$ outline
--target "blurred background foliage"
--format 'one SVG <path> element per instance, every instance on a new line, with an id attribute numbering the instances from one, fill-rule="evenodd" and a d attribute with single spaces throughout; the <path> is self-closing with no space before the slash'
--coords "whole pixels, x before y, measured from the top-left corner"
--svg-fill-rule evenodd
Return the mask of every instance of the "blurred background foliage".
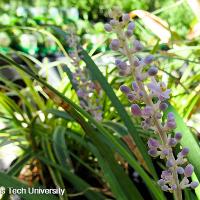
<path id="1" fill-rule="evenodd" d="M 143 148 L 139 146 L 140 139 L 144 144 L 152 132 L 144 132 L 138 124 L 138 119 L 129 119 L 129 103 L 119 90 L 120 84 L 124 82 L 124 78 L 119 77 L 114 62 L 115 55 L 110 51 L 108 36 L 104 30 L 104 23 L 108 21 L 108 11 L 117 5 L 125 12 L 130 12 L 136 23 L 136 35 L 146 46 L 140 55 L 145 55 L 150 52 L 157 58 L 156 63 L 160 67 L 159 75 L 172 91 L 170 102 L 183 119 L 179 125 L 183 127 L 187 124 L 189 129 L 185 128 L 184 143 L 193 147 L 192 154 L 190 158 L 200 170 L 199 164 L 195 157 L 195 152 L 199 153 L 200 121 L 200 63 L 200 16 L 200 2 L 196 0 L 109 0 L 85 0 L 77 1 L 73 0 L 35 1 L 14 1 L 0 0 L 0 50 L 1 54 L 0 69 L 0 137 L 1 155 L 5 158 L 5 152 L 12 151 L 11 156 L 1 167 L 4 172 L 0 175 L 0 185 L 22 187 L 21 183 L 10 177 L 16 177 L 30 186 L 37 186 L 42 185 L 48 188 L 58 186 L 67 188 L 69 193 L 59 199 L 111 199 L 128 200 L 132 199 L 131 191 L 137 195 L 138 199 L 143 199 L 139 194 L 144 186 L 148 198 L 165 199 L 162 193 L 152 182 L 153 194 L 146 189 L 151 185 L 151 179 L 156 178 L 155 170 L 159 171 L 164 165 L 156 160 L 153 166 Z M 70 48 L 66 43 L 71 29 L 76 30 L 76 34 L 80 37 L 80 43 L 89 54 L 89 58 L 85 55 L 81 66 L 88 66 L 88 77 L 96 82 L 103 91 L 99 104 L 103 106 L 103 123 L 98 125 L 79 108 L 78 112 L 65 112 L 66 105 L 61 102 L 69 103 L 66 97 L 79 106 L 79 100 L 70 78 L 75 69 L 68 55 Z M 195 197 L 193 192 L 185 192 L 185 199 L 200 199 L 200 194 L 197 188 Z M 123 103 L 127 113 L 124 120 L 123 110 L 119 110 Z M 20 66 L 26 66 L 27 71 L 20 70 Z M 22 196 L 27 199 L 39 197 Z M 58 95 L 50 86 L 56 88 Z M 135 133 L 131 133 L 131 127 L 134 128 Z M 111 89 L 105 83 L 106 79 L 109 84 Z M 77 106 L 70 105 L 77 111 Z M 154 173 L 149 177 L 149 170 Z M 100 136 L 96 133 L 107 133 Z M 91 57 L 97 65 L 91 62 Z M 49 85 L 43 85 L 44 81 Z M 1 177 L 3 177 L 5 181 L 1 181 Z M 136 159 L 142 166 L 137 164 Z M 169 195 L 167 199 L 173 198 Z M 107 154 L 111 155 L 106 158 Z"/>

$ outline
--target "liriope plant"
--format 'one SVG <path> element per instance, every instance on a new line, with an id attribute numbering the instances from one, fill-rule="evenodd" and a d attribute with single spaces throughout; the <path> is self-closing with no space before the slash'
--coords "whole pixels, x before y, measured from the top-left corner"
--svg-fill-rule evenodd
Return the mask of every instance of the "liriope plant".
<path id="1" fill-rule="evenodd" d="M 151 157 L 159 157 L 165 161 L 166 169 L 162 171 L 161 176 L 157 183 L 158 183 L 163 191 L 167 191 L 173 193 L 176 200 L 182 200 L 182 190 L 189 187 L 194 189 L 200 184 L 196 181 L 189 182 L 189 179 L 192 175 L 194 168 L 192 164 L 188 164 L 188 161 L 186 157 L 189 152 L 189 148 L 183 147 L 179 153 L 176 156 L 173 149 L 180 141 L 183 135 L 179 132 L 175 132 L 173 135 L 173 131 L 176 127 L 175 117 L 173 112 L 168 112 L 166 120 L 163 120 L 163 112 L 167 109 L 168 105 L 165 101 L 169 99 L 170 91 L 164 82 L 160 82 L 157 77 L 158 69 L 154 63 L 153 65 L 154 55 L 149 55 L 145 57 L 140 57 L 135 54 L 142 50 L 143 46 L 141 42 L 137 40 L 133 33 L 135 28 L 135 23 L 130 18 L 129 14 L 123 14 L 118 8 L 109 13 L 111 19 L 109 23 L 105 24 L 105 30 L 108 32 L 112 32 L 116 34 L 117 38 L 112 40 L 110 44 L 111 49 L 118 52 L 128 60 L 126 61 L 116 58 L 115 63 L 119 70 L 119 74 L 122 76 L 132 76 L 133 80 L 131 87 L 121 84 L 120 89 L 127 97 L 132 104 L 131 109 L 133 116 L 142 118 L 141 126 L 146 130 L 150 129 L 154 131 L 155 135 L 155 138 L 149 138 L 148 143 L 149 150 L 148 152 Z"/>

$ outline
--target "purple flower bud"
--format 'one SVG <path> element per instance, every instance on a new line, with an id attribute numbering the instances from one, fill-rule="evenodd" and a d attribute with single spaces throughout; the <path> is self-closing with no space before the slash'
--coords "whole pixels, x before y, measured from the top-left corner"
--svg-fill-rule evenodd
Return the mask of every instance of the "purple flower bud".
<path id="1" fill-rule="evenodd" d="M 120 89 L 123 93 L 128 94 L 130 91 L 131 93 L 131 90 L 128 86 L 124 85 L 122 85 L 121 84 Z"/>
<path id="2" fill-rule="evenodd" d="M 166 185 L 164 185 L 160 188 L 164 191 L 168 191 L 169 189 L 170 188 Z"/>
<path id="3" fill-rule="evenodd" d="M 148 150 L 148 154 L 153 157 L 156 157 L 158 155 L 157 152 L 158 154 L 157 149 L 153 148 L 152 148 Z"/>
<path id="4" fill-rule="evenodd" d="M 175 119 L 174 114 L 173 112 L 169 112 L 167 116 L 168 120 L 168 121 L 173 120 Z"/>
<path id="5" fill-rule="evenodd" d="M 139 96 L 142 97 L 144 96 L 144 92 L 143 91 L 139 91 Z"/>
<path id="6" fill-rule="evenodd" d="M 125 22 L 129 21 L 130 19 L 129 13 L 128 15 L 127 13 L 122 15 L 122 20 Z"/>
<path id="7" fill-rule="evenodd" d="M 155 76 L 157 74 L 158 70 L 155 66 L 151 66 L 148 71 L 148 74 L 151 76 Z"/>
<path id="8" fill-rule="evenodd" d="M 140 108 L 137 104 L 132 104 L 131 106 L 131 110 L 132 114 L 137 116 L 141 116 L 142 112 Z"/>
<path id="9" fill-rule="evenodd" d="M 144 58 L 144 62 L 145 64 L 149 64 L 153 61 L 154 57 L 153 55 L 148 55 L 148 56 Z"/>
<path id="10" fill-rule="evenodd" d="M 177 142 L 175 138 L 169 138 L 168 143 L 168 145 L 172 147 L 176 146 Z"/>
<path id="11" fill-rule="evenodd" d="M 127 30 L 125 33 L 125 34 L 128 38 L 132 36 L 133 33 L 132 30 Z"/>
<path id="12" fill-rule="evenodd" d="M 135 58 L 133 63 L 135 67 L 138 67 L 140 64 L 140 60 L 137 58 Z"/>
<path id="13" fill-rule="evenodd" d="M 116 26 L 118 24 L 117 20 L 112 19 L 110 22 L 111 27 L 112 26 Z"/>
<path id="14" fill-rule="evenodd" d="M 165 181 L 162 179 L 160 179 L 157 181 L 158 185 L 162 186 L 165 185 Z"/>
<path id="15" fill-rule="evenodd" d="M 171 187 L 172 190 L 176 190 L 177 189 L 177 185 L 175 184 L 174 183 Z"/>
<path id="16" fill-rule="evenodd" d="M 175 163 L 173 159 L 168 159 L 166 163 L 166 166 L 170 168 L 171 167 L 173 167 Z"/>
<path id="17" fill-rule="evenodd" d="M 193 189 L 196 189 L 194 188 L 198 187 L 199 183 L 200 182 L 194 181 L 190 183 L 190 187 Z"/>
<path id="18" fill-rule="evenodd" d="M 85 96 L 85 92 L 81 89 L 78 89 L 77 94 L 79 97 L 84 97 Z"/>
<path id="19" fill-rule="evenodd" d="M 151 116 L 153 113 L 153 108 L 150 106 L 146 106 L 143 110 L 142 114 L 146 116 Z"/>
<path id="20" fill-rule="evenodd" d="M 121 61 L 118 65 L 118 67 L 122 70 L 126 70 L 127 69 L 127 65 L 126 62 Z"/>
<path id="21" fill-rule="evenodd" d="M 180 152 L 182 156 L 186 156 L 189 152 L 189 148 L 185 147 L 184 147 L 181 152 Z"/>
<path id="22" fill-rule="evenodd" d="M 158 112 L 155 114 L 155 115 L 157 119 L 161 119 L 162 118 L 162 114 Z"/>
<path id="23" fill-rule="evenodd" d="M 119 65 L 122 61 L 120 59 L 116 59 L 115 62 L 115 63 L 118 67 Z"/>
<path id="24" fill-rule="evenodd" d="M 167 121 L 167 127 L 172 129 L 176 128 L 176 122 L 174 121 Z"/>
<path id="25" fill-rule="evenodd" d="M 184 169 L 182 167 L 178 167 L 177 169 L 177 173 L 180 174 L 184 174 Z"/>
<path id="26" fill-rule="evenodd" d="M 167 103 L 162 102 L 161 104 L 160 102 L 159 109 L 163 111 L 167 109 L 168 105 Z"/>
<path id="27" fill-rule="evenodd" d="M 133 44 L 134 44 L 135 50 L 138 51 L 142 50 L 143 47 L 141 43 L 139 42 L 141 41 L 135 40 Z"/>
<path id="28" fill-rule="evenodd" d="M 159 146 L 160 145 L 158 141 L 152 138 L 149 138 L 148 143 L 148 147 L 151 148 L 158 148 Z"/>
<path id="29" fill-rule="evenodd" d="M 110 44 L 110 48 L 115 51 L 119 49 L 120 45 L 120 41 L 117 39 L 113 39 Z"/>
<path id="30" fill-rule="evenodd" d="M 132 82 L 132 86 L 133 90 L 137 92 L 139 88 L 136 82 Z"/>
<path id="31" fill-rule="evenodd" d="M 127 95 L 129 101 L 134 101 L 136 98 L 134 94 L 130 93 Z"/>
<path id="32" fill-rule="evenodd" d="M 178 131 L 175 135 L 175 139 L 179 141 L 180 139 L 181 141 L 182 136 L 183 135 L 179 132 Z"/>
<path id="33" fill-rule="evenodd" d="M 194 169 L 193 165 L 189 164 L 185 167 L 184 173 L 186 177 L 190 177 L 192 174 L 194 170 Z"/>
<path id="34" fill-rule="evenodd" d="M 128 30 L 129 30 L 133 31 L 135 28 L 135 23 L 134 22 L 130 22 L 128 25 Z"/>
<path id="35" fill-rule="evenodd" d="M 107 25 L 106 23 L 104 27 L 107 32 L 111 32 L 112 30 L 112 26 L 111 25 L 107 23 Z"/>
<path id="36" fill-rule="evenodd" d="M 163 149 L 162 152 L 163 155 L 165 156 L 169 155 L 170 152 L 169 149 Z"/>
<path id="37" fill-rule="evenodd" d="M 120 76 L 126 76 L 127 74 L 127 70 L 120 70 L 119 73 Z"/>

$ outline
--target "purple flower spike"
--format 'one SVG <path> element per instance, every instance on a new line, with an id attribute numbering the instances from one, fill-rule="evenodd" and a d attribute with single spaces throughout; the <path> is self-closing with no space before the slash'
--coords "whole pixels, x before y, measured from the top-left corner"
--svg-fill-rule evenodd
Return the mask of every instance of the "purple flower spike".
<path id="1" fill-rule="evenodd" d="M 173 167 L 175 163 L 173 159 L 168 159 L 166 163 L 166 166 L 170 168 L 171 167 Z"/>
<path id="2" fill-rule="evenodd" d="M 184 169 L 182 167 L 178 167 L 177 169 L 177 173 L 180 174 L 184 174 Z"/>
<path id="3" fill-rule="evenodd" d="M 153 55 L 147 55 L 149 56 L 145 57 L 144 62 L 145 64 L 149 64 L 153 61 L 154 57 Z"/>
<path id="4" fill-rule="evenodd" d="M 168 105 L 167 103 L 162 102 L 161 104 L 160 102 L 159 109 L 163 111 L 167 109 Z"/>
<path id="5" fill-rule="evenodd" d="M 189 164 L 185 167 L 184 173 L 186 177 L 190 177 L 192 174 L 194 170 L 194 169 L 193 165 Z"/>
<path id="6" fill-rule="evenodd" d="M 120 45 L 120 41 L 117 39 L 113 39 L 110 44 L 110 48 L 115 51 L 117 51 L 119 49 Z"/>
<path id="7" fill-rule="evenodd" d="M 193 189 L 196 189 L 194 188 L 198 187 L 199 183 L 196 181 L 194 181 L 190 183 L 190 187 Z"/>
<path id="8" fill-rule="evenodd" d="M 165 185 L 165 181 L 162 179 L 160 179 L 157 181 L 158 185 L 162 186 Z"/>
<path id="9" fill-rule="evenodd" d="M 107 32 L 111 32 L 112 30 L 112 26 L 109 24 L 105 24 L 105 26 L 104 27 Z"/>
<path id="10" fill-rule="evenodd" d="M 182 157 L 183 156 L 186 156 L 189 152 L 189 148 L 185 147 L 184 147 L 181 152 Z"/>
<path id="11" fill-rule="evenodd" d="M 148 154 L 153 157 L 155 157 L 159 154 L 158 153 L 157 149 L 153 148 L 152 148 L 148 150 Z"/>
<path id="12" fill-rule="evenodd" d="M 149 138 L 148 143 L 148 147 L 151 148 L 158 148 L 160 145 L 158 141 L 152 138 Z"/>
<path id="13" fill-rule="evenodd" d="M 135 28 L 135 23 L 134 22 L 130 22 L 128 25 L 128 30 L 129 30 L 133 31 Z"/>
<path id="14" fill-rule="evenodd" d="M 132 104 L 131 106 L 131 110 L 132 114 L 137 116 L 141 116 L 142 112 L 140 108 L 137 104 Z"/>
<path id="15" fill-rule="evenodd" d="M 121 84 L 120 89 L 123 93 L 128 94 L 130 91 L 131 93 L 131 90 L 128 86 L 124 85 L 122 85 Z"/>
<path id="16" fill-rule="evenodd" d="M 182 136 L 183 135 L 179 132 L 178 131 L 175 135 L 175 139 L 179 141 L 180 139 L 181 141 Z"/>
<path id="17" fill-rule="evenodd" d="M 158 73 L 158 69 L 154 66 L 151 66 L 148 71 L 148 73 L 150 76 L 154 76 Z"/>
<path id="18" fill-rule="evenodd" d="M 168 145 L 173 147 L 176 146 L 177 142 L 175 138 L 170 138 L 168 141 Z"/>

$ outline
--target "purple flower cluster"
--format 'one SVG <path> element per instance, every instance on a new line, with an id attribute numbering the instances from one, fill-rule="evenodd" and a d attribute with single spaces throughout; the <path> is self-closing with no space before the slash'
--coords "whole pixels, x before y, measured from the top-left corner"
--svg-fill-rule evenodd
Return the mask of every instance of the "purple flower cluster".
<path id="1" fill-rule="evenodd" d="M 91 81 L 89 75 L 88 77 L 88 72 L 84 66 L 81 66 L 81 59 L 79 56 L 79 45 L 78 47 L 79 42 L 79 38 L 72 32 L 69 37 L 67 41 L 68 44 L 71 49 L 69 53 L 69 55 L 73 62 L 71 63 L 75 66 L 75 71 L 76 72 L 72 73 L 73 78 L 73 82 L 76 86 L 78 88 L 76 91 L 79 98 L 81 107 L 83 108 L 91 114 L 97 121 L 101 121 L 102 119 L 102 108 L 100 104 L 100 100 L 102 96 L 102 91 L 100 87 L 97 83 Z"/>
<path id="2" fill-rule="evenodd" d="M 182 134 L 178 132 L 173 137 L 168 133 L 177 127 L 174 114 L 171 112 L 168 113 L 167 118 L 165 122 L 162 121 L 163 112 L 167 109 L 168 105 L 164 102 L 170 97 L 170 91 L 164 82 L 160 82 L 156 76 L 158 72 L 158 69 L 154 63 L 154 55 L 148 55 L 142 58 L 134 55 L 134 53 L 141 51 L 143 47 L 142 43 L 136 38 L 133 33 L 135 28 L 134 22 L 130 22 L 130 18 L 128 14 L 122 14 L 119 9 L 110 12 L 110 17 L 112 18 L 109 23 L 105 24 L 105 30 L 109 32 L 113 32 L 117 35 L 117 39 L 113 39 L 110 44 L 110 48 L 121 53 L 127 60 L 127 61 L 116 59 L 115 63 L 119 70 L 119 74 L 122 76 L 133 76 L 134 80 L 131 85 L 131 87 L 124 85 L 120 86 L 120 90 L 127 96 L 128 100 L 132 103 L 131 107 L 131 111 L 134 116 L 140 117 L 143 119 L 141 124 L 144 129 L 152 129 L 158 137 L 155 139 L 151 138 L 148 140 L 149 154 L 153 157 L 158 157 L 158 156 L 166 161 L 166 169 L 161 173 L 161 178 L 158 183 L 164 191 L 175 192 L 176 196 L 182 197 L 181 189 L 188 187 L 194 188 L 198 186 L 198 182 L 193 182 L 189 183 L 188 177 L 192 176 L 193 168 L 191 164 L 189 164 L 183 169 L 187 161 L 186 156 L 189 152 L 189 148 L 183 148 L 176 158 L 173 153 L 173 149 L 182 138 Z M 183 174 L 184 176 L 183 180 L 179 183 L 179 174 Z"/>

